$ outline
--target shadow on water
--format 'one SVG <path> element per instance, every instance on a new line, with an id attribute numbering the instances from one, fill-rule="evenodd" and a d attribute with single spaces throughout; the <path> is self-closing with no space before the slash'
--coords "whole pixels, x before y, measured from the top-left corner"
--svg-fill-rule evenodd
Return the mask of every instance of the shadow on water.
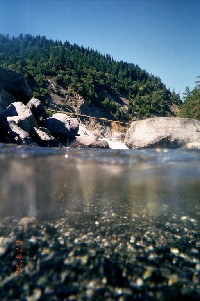
<path id="1" fill-rule="evenodd" d="M 21 217 L 31 215 L 41 219 L 55 219 L 65 214 L 93 218 L 95 214 L 100 213 L 107 214 L 108 216 L 117 215 L 133 218 L 135 216 L 156 217 L 169 212 L 180 214 L 191 212 L 199 212 L 200 198 L 200 152 L 186 152 L 179 150 L 139 150 L 133 151 L 128 150 L 122 151 L 111 150 L 107 151 L 97 150 L 62 150 L 34 148 L 4 148 L 0 149 L 0 217 L 11 216 Z"/>

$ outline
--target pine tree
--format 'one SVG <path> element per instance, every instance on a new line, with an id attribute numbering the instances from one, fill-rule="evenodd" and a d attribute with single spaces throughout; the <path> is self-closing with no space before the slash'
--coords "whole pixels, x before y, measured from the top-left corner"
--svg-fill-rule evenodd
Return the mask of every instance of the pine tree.
<path id="1" fill-rule="evenodd" d="M 183 101 L 185 102 L 187 98 L 188 97 L 192 94 L 191 93 L 189 86 L 188 85 L 185 89 L 184 93 L 183 94 Z"/>

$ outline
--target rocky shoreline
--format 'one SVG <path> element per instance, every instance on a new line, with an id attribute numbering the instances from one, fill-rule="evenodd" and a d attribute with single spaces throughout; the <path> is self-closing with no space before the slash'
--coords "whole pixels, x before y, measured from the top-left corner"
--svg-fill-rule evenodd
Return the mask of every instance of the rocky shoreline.
<path id="1" fill-rule="evenodd" d="M 156 219 L 151 218 L 147 220 L 141 216 L 125 223 L 123 216 L 111 215 L 109 219 L 99 213 L 94 220 L 66 212 L 64 216 L 55 221 L 39 221 L 33 218 L 23 218 L 19 220 L 8 218 L 1 220 L 0 235 L 0 281 L 1 301 L 12 300 L 112 300 L 126 301 L 131 300 L 160 300 L 164 301 L 187 300 L 199 300 L 200 294 L 200 263 L 199 259 L 200 247 L 199 216 L 193 217 L 182 215 L 169 214 Z M 21 251 L 22 256 L 19 260 L 16 252 L 16 242 Z M 16 273 L 16 265 L 20 259 L 22 271 Z"/>
<path id="2" fill-rule="evenodd" d="M 82 122 L 68 113 L 56 113 L 49 117 L 41 101 L 32 97 L 32 92 L 26 81 L 21 74 L 0 67 L 0 142 L 30 145 L 38 145 L 44 147 L 100 148 L 104 149 L 113 148 L 129 149 L 157 147 L 195 149 L 200 149 L 200 121 L 188 118 L 166 117 L 156 117 L 143 120 L 133 121 L 126 133 L 118 131 L 110 125 L 92 124 L 94 120 L 88 126 L 87 122 Z"/>
<path id="3" fill-rule="evenodd" d="M 49 117 L 41 101 L 32 97 L 32 92 L 26 81 L 21 74 L 0 67 L 0 142 L 7 143 L 21 144 L 34 146 L 37 145 L 44 147 L 64 147 L 68 146 L 72 147 L 103 148 L 109 148 L 107 141 L 98 138 L 103 138 L 99 131 L 88 132 L 79 131 L 79 126 L 85 126 L 79 122 L 77 118 L 73 118 L 70 114 L 56 113 Z"/>

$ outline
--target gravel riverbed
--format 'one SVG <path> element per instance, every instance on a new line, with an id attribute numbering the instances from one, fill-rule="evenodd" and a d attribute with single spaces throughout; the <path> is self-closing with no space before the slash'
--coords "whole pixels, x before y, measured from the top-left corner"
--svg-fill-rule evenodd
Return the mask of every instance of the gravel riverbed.
<path id="1" fill-rule="evenodd" d="M 125 216 L 113 214 L 108 215 L 100 213 L 92 218 L 88 214 L 65 213 L 57 220 L 42 221 L 32 218 L 23 218 L 19 220 L 11 217 L 0 220 L 0 284 L 1 300 L 5 301 L 10 300 L 53 300 L 117 300 L 121 301 L 130 300 L 160 300 L 164 301 L 171 300 L 200 300 L 200 237 L 199 226 L 200 218 L 198 214 L 186 215 L 182 214 L 178 215 L 170 213 L 155 218 L 140 216 L 134 216 L 130 219 Z M 16 272 L 16 265 L 22 269 Z"/>

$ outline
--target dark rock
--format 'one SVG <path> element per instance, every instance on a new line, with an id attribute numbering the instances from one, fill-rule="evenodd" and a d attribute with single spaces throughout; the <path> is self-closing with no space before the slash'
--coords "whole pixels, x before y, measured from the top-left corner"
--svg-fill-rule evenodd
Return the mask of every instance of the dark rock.
<path id="1" fill-rule="evenodd" d="M 123 276 L 123 272 L 120 266 L 116 263 L 112 261 L 108 258 L 104 258 L 104 272 L 105 276 L 107 279 L 107 284 L 110 285 L 121 287 L 125 286 L 126 282 L 126 278 Z"/>
<path id="2" fill-rule="evenodd" d="M 57 229 L 54 227 L 48 224 L 46 226 L 46 233 L 49 235 L 55 235 L 57 233 Z"/>
<path id="3" fill-rule="evenodd" d="M 29 108 L 22 103 L 20 102 L 13 102 L 5 111 L 5 113 L 7 117 L 8 122 L 13 121 L 21 128 L 25 131 L 31 134 L 32 131 L 34 127 L 37 127 L 37 123 L 34 117 Z"/>
<path id="4" fill-rule="evenodd" d="M 63 299 L 69 297 L 70 295 L 74 295 L 78 294 L 79 290 L 78 291 L 78 287 L 70 285 L 66 286 L 67 285 L 59 285 L 56 289 L 56 294 L 58 298 Z"/>
<path id="5" fill-rule="evenodd" d="M 45 121 L 45 126 L 56 138 L 65 140 L 66 138 L 67 137 L 72 138 L 76 136 L 78 132 L 79 128 L 79 123 L 77 119 L 76 118 L 72 118 L 69 116 L 65 114 L 61 113 L 57 113 L 52 116 Z"/>
<path id="6" fill-rule="evenodd" d="M 7 92 L 13 96 L 18 100 L 22 101 L 25 104 L 30 100 L 32 96 L 32 92 L 29 86 L 23 76 L 23 75 L 17 72 L 0 67 L 0 91 L 3 90 L 7 91 Z"/>
<path id="7" fill-rule="evenodd" d="M 0 93 L 0 108 L 5 109 L 12 103 L 16 101 L 16 99 L 10 94 L 6 91 L 4 90 L 3 89 Z"/>
<path id="8" fill-rule="evenodd" d="M 0 110 L 0 116 L 5 116 L 5 112 L 1 107 Z"/>
<path id="9" fill-rule="evenodd" d="M 44 121 L 48 118 L 48 115 L 41 101 L 35 98 L 32 98 L 27 104 L 27 106 L 31 111 L 35 118 L 39 126 L 43 126 L 44 125 Z"/>
<path id="10" fill-rule="evenodd" d="M 11 143 L 11 141 L 7 136 L 3 136 L 3 138 L 0 134 L 0 143 Z"/>
<path id="11" fill-rule="evenodd" d="M 10 129 L 9 126 L 7 119 L 6 119 L 4 111 L 0 108 L 0 141 L 4 142 L 8 142 L 6 137 L 9 130 Z"/>
<path id="12" fill-rule="evenodd" d="M 9 138 L 10 142 L 19 144 L 36 145 L 31 137 L 28 132 L 27 132 L 17 125 L 17 123 L 13 120 L 9 120 L 8 122 L 9 126 L 9 129 L 7 133 L 7 137 Z"/>
<path id="13" fill-rule="evenodd" d="M 63 258 L 60 254 L 59 256 L 57 253 L 55 257 L 55 253 L 51 252 L 53 253 L 51 253 L 43 258 L 39 259 L 38 262 L 37 270 L 42 274 L 43 272 L 48 270 L 51 269 L 55 271 L 60 271 L 62 269 L 63 263 Z"/>
<path id="14" fill-rule="evenodd" d="M 40 128 L 34 127 L 32 132 L 32 136 L 35 141 L 39 146 L 50 147 L 58 147 L 60 145 L 57 139 L 51 135 L 51 134 L 48 129 L 40 127 L 38 127 Z"/>
<path id="15" fill-rule="evenodd" d="M 164 117 L 159 117 L 157 118 L 152 118 L 144 120 L 132 122 L 131 126 L 128 130 L 126 134 L 125 140 L 125 144 L 130 148 L 138 148 L 161 147 L 169 147 L 176 148 L 180 147 L 187 148 L 200 148 L 200 121 L 192 119 L 186 118 Z"/>
<path id="16" fill-rule="evenodd" d="M 151 274 L 149 278 L 150 281 L 155 283 L 159 283 L 165 280 L 166 280 L 164 276 L 162 274 L 160 270 L 156 269 L 154 269 Z"/>

